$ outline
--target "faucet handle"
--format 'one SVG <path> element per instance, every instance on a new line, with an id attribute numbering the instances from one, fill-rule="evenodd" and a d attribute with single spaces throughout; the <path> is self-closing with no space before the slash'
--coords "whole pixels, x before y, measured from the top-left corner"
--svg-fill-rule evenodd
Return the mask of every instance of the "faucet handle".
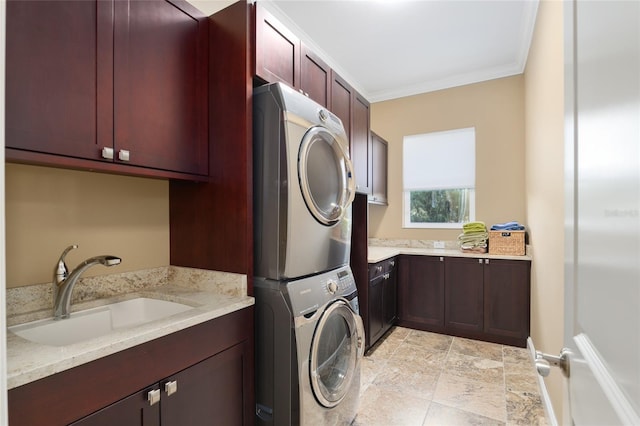
<path id="1" fill-rule="evenodd" d="M 53 280 L 56 285 L 65 280 L 69 272 L 65 260 L 66 255 L 72 250 L 78 248 L 78 244 L 74 244 L 67 247 L 62 253 L 54 269 L 54 280 Z"/>

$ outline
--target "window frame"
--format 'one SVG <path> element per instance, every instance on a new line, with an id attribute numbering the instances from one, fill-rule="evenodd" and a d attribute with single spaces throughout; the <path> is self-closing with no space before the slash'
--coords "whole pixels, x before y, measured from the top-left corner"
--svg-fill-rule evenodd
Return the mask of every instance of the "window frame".
<path id="1" fill-rule="evenodd" d="M 410 205 L 410 193 L 413 191 L 403 191 L 403 219 L 402 228 L 407 229 L 462 229 L 463 222 L 411 222 Z M 469 222 L 475 221 L 475 203 L 476 199 L 475 188 L 471 188 L 469 194 Z"/>
<path id="2" fill-rule="evenodd" d="M 402 228 L 409 229 L 462 229 L 463 222 L 411 222 L 411 193 L 413 192 L 461 189 L 467 189 L 469 192 L 469 215 L 468 222 L 476 221 L 476 180 L 477 164 L 474 168 L 473 187 L 459 188 L 451 181 L 452 186 L 442 185 L 444 187 L 429 187 L 429 185 L 423 189 L 419 189 L 419 186 L 415 184 L 415 179 L 409 179 L 414 185 L 408 184 L 413 189 L 407 189 L 405 181 L 406 164 L 405 157 L 405 148 L 406 138 L 413 138 L 423 136 L 427 139 L 435 137 L 438 134 L 442 134 L 444 140 L 437 141 L 436 143 L 445 143 L 447 137 L 453 133 L 459 132 L 463 133 L 472 129 L 473 141 L 473 163 L 475 164 L 477 159 L 476 154 L 477 146 L 476 129 L 475 126 L 459 128 L 441 131 L 435 131 L 412 135 L 408 135 L 403 138 L 403 154 L 402 165 L 403 169 L 402 190 Z"/>

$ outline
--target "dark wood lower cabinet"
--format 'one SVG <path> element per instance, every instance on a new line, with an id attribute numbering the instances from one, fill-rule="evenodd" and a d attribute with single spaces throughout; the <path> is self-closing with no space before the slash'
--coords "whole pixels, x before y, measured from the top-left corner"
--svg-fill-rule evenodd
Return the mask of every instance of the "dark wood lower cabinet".
<path id="1" fill-rule="evenodd" d="M 483 271 L 483 259 L 467 258 L 447 258 L 445 262 L 445 329 L 450 332 L 481 332 L 483 328 L 483 290 L 484 282 Z"/>
<path id="2" fill-rule="evenodd" d="M 186 425 L 193 426 L 217 424 L 228 425 L 253 425 L 255 408 L 253 368 L 253 306 L 189 328 L 13 389 L 8 392 L 9 423 L 13 426 L 29 425 L 120 426 L 171 426 Z M 152 405 L 149 401 L 149 391 L 159 391 L 159 400 Z"/>
<path id="3" fill-rule="evenodd" d="M 423 256 L 414 255 L 401 255 L 399 261 L 398 281 L 399 313 L 399 325 L 406 327 L 521 347 L 525 347 L 530 330 L 530 261 L 477 258 Z"/>
<path id="4" fill-rule="evenodd" d="M 369 274 L 369 279 L 367 292 L 367 296 L 365 328 L 366 344 L 367 349 L 374 345 L 397 321 L 397 299 L 396 258 L 391 258 L 368 266 Z"/>
<path id="5" fill-rule="evenodd" d="M 435 256 L 402 255 L 399 260 L 398 284 L 399 312 L 399 325 L 406 327 L 421 329 L 438 332 L 444 332 L 445 306 L 444 258 Z"/>
<path id="6" fill-rule="evenodd" d="M 164 380 L 111 405 L 72 424 L 74 426 L 111 426 L 115 424 L 125 426 L 156 426 L 209 425 L 214 421 L 226 425 L 243 425 L 243 389 L 243 359 L 245 355 L 242 345 L 237 345 L 205 360 Z M 155 392 L 159 395 L 158 401 L 152 404 L 148 397 Z"/>
<path id="7" fill-rule="evenodd" d="M 529 336 L 530 324 L 530 279 L 529 281 L 531 263 L 526 261 L 515 261 L 491 259 L 484 264 L 484 333 L 498 337 L 503 341 L 519 346 L 526 346 L 526 340 Z"/>

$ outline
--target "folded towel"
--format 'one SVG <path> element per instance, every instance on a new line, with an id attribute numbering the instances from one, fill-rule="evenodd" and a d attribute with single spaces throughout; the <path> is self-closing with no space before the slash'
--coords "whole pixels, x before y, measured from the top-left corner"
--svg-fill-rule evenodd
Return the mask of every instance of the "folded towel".
<path id="1" fill-rule="evenodd" d="M 495 224 L 491 226 L 491 230 L 525 230 L 525 227 L 517 222 L 518 221 L 512 221 L 507 223 L 499 224 Z"/>
<path id="2" fill-rule="evenodd" d="M 458 241 L 460 242 L 477 241 L 487 240 L 489 235 L 488 232 L 484 231 L 486 232 L 467 233 L 463 233 L 458 236 Z"/>
<path id="3" fill-rule="evenodd" d="M 467 248 L 461 247 L 461 251 L 463 252 L 470 253 L 485 253 L 487 252 L 487 248 L 486 246 L 484 247 L 479 247 Z"/>
<path id="4" fill-rule="evenodd" d="M 477 222 L 472 222 L 464 223 L 463 226 L 463 233 L 480 232 L 486 232 L 487 230 L 486 226 L 484 222 L 476 221 Z"/>
<path id="5" fill-rule="evenodd" d="M 466 250 L 479 249 L 483 248 L 486 249 L 487 245 L 486 241 L 482 242 L 469 242 L 459 243 L 462 250 Z"/>

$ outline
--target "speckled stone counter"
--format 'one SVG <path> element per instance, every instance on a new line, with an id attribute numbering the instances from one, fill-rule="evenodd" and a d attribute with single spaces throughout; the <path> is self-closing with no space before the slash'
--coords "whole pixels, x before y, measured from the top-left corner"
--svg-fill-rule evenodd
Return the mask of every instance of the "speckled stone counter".
<path id="1" fill-rule="evenodd" d="M 26 340 L 10 332 L 7 333 L 7 387 L 10 389 L 77 366 L 114 353 L 253 305 L 255 300 L 247 295 L 246 276 L 242 275 L 168 266 L 164 268 L 156 268 L 151 270 L 88 278 L 78 284 L 72 307 L 72 312 L 139 297 L 147 297 L 176 302 L 195 307 L 187 311 L 159 320 L 118 330 L 106 335 L 62 347 L 46 346 Z M 51 283 L 7 290 L 7 324 L 12 325 L 50 317 L 52 300 Z"/>
<path id="2" fill-rule="evenodd" d="M 445 241 L 445 248 L 441 249 L 433 248 L 433 241 L 429 240 L 402 240 L 380 239 L 370 239 L 368 249 L 368 263 L 376 263 L 401 254 L 412 255 L 459 257 L 518 260 L 532 260 L 530 253 L 530 246 L 526 248 L 526 255 L 522 256 L 497 255 L 493 255 L 486 253 L 476 253 L 462 252 L 457 246 L 456 241 Z"/>

